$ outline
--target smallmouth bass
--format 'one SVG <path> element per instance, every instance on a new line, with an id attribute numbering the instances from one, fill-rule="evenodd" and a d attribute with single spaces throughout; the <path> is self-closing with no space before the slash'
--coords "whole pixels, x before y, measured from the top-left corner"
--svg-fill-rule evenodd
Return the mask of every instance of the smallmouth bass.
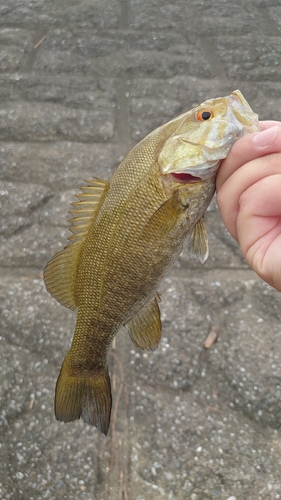
<path id="1" fill-rule="evenodd" d="M 228 96 L 208 100 L 161 126 L 147 136 L 129 152 L 108 181 L 101 179 L 89 180 L 77 197 L 79 201 L 73 203 L 70 243 L 49 262 L 44 271 L 44 278 L 47 290 L 63 305 L 71 309 L 78 309 L 76 325 L 71 346 L 62 365 L 56 386 L 55 405 L 55 415 L 58 420 L 68 422 L 81 418 L 86 422 L 95 426 L 104 434 L 108 432 L 112 402 L 110 380 L 107 365 L 107 351 L 113 339 L 122 325 L 126 328 L 131 339 L 138 348 L 145 349 L 156 349 L 161 339 L 161 325 L 158 288 L 161 281 L 181 252 L 184 244 L 193 255 L 203 262 L 208 258 L 208 244 L 204 215 L 215 191 L 215 176 L 222 159 L 226 157 L 234 141 L 245 134 L 259 130 L 258 117 L 238 90 Z"/>

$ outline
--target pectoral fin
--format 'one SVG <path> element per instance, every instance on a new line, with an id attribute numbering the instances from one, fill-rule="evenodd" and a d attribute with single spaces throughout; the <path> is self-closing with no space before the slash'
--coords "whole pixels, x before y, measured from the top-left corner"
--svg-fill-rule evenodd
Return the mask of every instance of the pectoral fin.
<path id="1" fill-rule="evenodd" d="M 192 230 L 187 241 L 187 248 L 190 254 L 196 258 L 202 263 L 204 263 L 208 257 L 209 251 L 208 244 L 208 240 L 206 227 L 203 216 Z"/>
<path id="2" fill-rule="evenodd" d="M 125 325 L 131 339 L 135 345 L 141 349 L 152 350 L 156 349 L 160 341 L 161 337 L 161 333 L 162 327 L 161 322 L 160 311 L 158 303 L 158 297 L 155 297 L 152 302 L 147 305 L 131 320 Z"/>

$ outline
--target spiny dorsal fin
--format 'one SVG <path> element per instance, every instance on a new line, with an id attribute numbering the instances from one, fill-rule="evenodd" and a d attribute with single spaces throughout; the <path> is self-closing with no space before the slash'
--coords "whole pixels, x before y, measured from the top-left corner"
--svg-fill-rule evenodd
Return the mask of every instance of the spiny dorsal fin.
<path id="1" fill-rule="evenodd" d="M 128 331 L 130 337 L 134 344 L 141 349 L 149 349 L 153 350 L 156 349 L 161 339 L 161 331 L 162 329 L 160 313 L 158 302 L 160 299 L 160 295 L 158 294 L 148 305 L 144 306 L 141 310 L 133 319 L 128 322 L 125 326 Z"/>
<path id="2" fill-rule="evenodd" d="M 56 300 L 66 307 L 74 310 L 77 306 L 75 299 L 75 284 L 78 265 L 82 246 L 88 232 L 90 226 L 94 220 L 103 201 L 109 189 L 109 182 L 102 179 L 96 179 L 94 180 L 85 180 L 89 184 L 85 186 L 78 186 L 84 192 L 76 195 L 79 201 L 73 203 L 74 209 L 70 211 L 72 217 L 70 220 L 73 226 L 69 228 L 73 235 L 68 238 L 70 242 L 64 249 L 57 253 L 47 265 L 44 271 L 44 280 L 47 289 Z"/>
<path id="3" fill-rule="evenodd" d="M 191 255 L 195 256 L 202 264 L 207 260 L 209 252 L 207 232 L 205 222 L 203 216 L 193 229 L 187 241 L 186 247 Z"/>

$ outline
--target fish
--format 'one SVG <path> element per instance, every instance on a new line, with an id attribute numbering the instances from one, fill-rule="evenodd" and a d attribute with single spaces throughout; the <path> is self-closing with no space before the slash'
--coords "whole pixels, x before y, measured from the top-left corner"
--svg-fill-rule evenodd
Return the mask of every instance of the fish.
<path id="1" fill-rule="evenodd" d="M 57 253 L 44 269 L 44 280 L 47 289 L 60 304 L 77 312 L 76 324 L 71 346 L 63 362 L 57 381 L 55 395 L 55 416 L 58 421 L 70 422 L 80 418 L 106 435 L 109 429 L 112 401 L 111 386 L 107 360 L 107 353 L 112 341 L 121 327 L 125 327 L 133 343 L 140 349 L 155 350 L 161 339 L 161 326 L 159 285 L 184 248 L 203 263 L 208 258 L 208 241 L 204 215 L 215 191 L 215 177 L 221 162 L 228 154 L 234 141 L 245 134 L 259 130 L 258 115 L 254 113 L 240 91 L 236 90 L 226 97 L 209 99 L 154 130 L 136 145 L 124 158 L 109 180 L 98 178 L 86 180 L 73 205 L 69 242 L 65 248 Z"/>

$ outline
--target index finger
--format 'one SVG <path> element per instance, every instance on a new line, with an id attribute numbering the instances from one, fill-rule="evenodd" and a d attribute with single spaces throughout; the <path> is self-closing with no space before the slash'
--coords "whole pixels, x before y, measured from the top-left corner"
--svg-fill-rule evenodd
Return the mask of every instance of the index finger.
<path id="1" fill-rule="evenodd" d="M 271 153 L 280 152 L 281 150 L 281 122 L 273 121 L 261 121 L 260 124 L 262 131 L 251 134 L 248 134 L 235 142 L 225 160 L 223 160 L 218 172 L 216 182 L 217 190 L 219 190 L 223 183 L 239 168 L 246 163 L 256 158 L 264 156 Z"/>

